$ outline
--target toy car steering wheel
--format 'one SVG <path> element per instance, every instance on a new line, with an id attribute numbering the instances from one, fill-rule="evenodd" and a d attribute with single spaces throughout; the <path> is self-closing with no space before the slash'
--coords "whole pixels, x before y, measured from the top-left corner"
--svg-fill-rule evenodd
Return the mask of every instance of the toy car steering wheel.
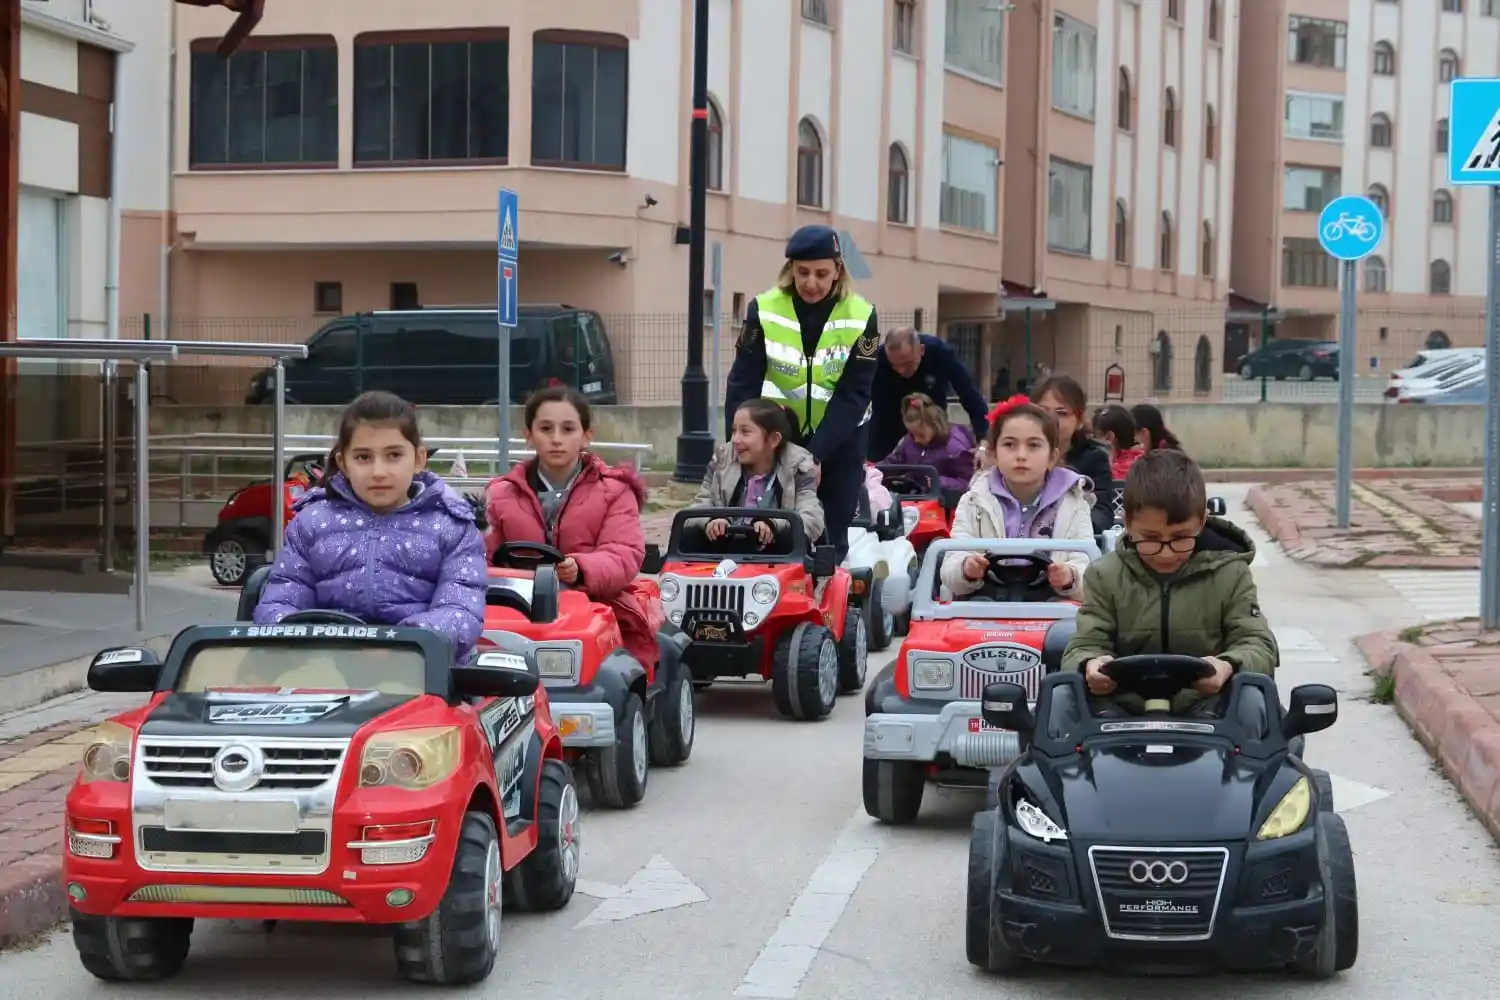
<path id="1" fill-rule="evenodd" d="M 556 565 L 566 560 L 566 556 L 555 547 L 542 543 L 518 541 L 502 543 L 498 546 L 491 559 L 491 565 L 496 567 L 526 570 L 543 565 Z"/>
<path id="2" fill-rule="evenodd" d="M 899 473 L 891 473 L 888 478 L 883 479 L 883 484 L 891 494 L 901 496 L 912 496 L 923 495 L 929 492 L 926 482 L 917 479 L 910 475 Z"/>
<path id="3" fill-rule="evenodd" d="M 1043 591 L 1055 594 L 1047 576 L 1051 561 L 1048 556 L 1031 553 L 1020 555 L 1009 555 L 997 553 L 986 553 L 987 566 L 982 580 L 983 586 L 975 596 L 1006 601 L 1023 601 L 1034 592 Z"/>
<path id="4" fill-rule="evenodd" d="M 355 615 L 343 611 L 324 609 L 310 609 L 289 614 L 280 620 L 279 624 L 343 624 L 361 626 L 368 624 L 365 620 Z"/>
<path id="5" fill-rule="evenodd" d="M 1142 654 L 1113 659 L 1101 667 L 1100 671 L 1116 683 L 1118 690 L 1136 693 L 1146 701 L 1148 711 L 1160 710 L 1149 704 L 1154 701 L 1169 702 L 1179 692 L 1190 687 L 1197 681 L 1213 675 L 1214 667 L 1201 658 L 1176 654 Z"/>

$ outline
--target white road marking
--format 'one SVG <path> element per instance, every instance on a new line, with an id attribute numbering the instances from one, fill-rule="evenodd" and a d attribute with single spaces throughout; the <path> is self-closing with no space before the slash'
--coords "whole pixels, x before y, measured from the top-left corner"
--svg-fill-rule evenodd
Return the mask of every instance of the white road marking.
<path id="1" fill-rule="evenodd" d="M 1329 651 L 1323 643 L 1308 630 L 1299 627 L 1281 626 L 1272 628 L 1282 656 L 1282 663 L 1337 663 L 1341 660 L 1337 655 Z"/>
<path id="2" fill-rule="evenodd" d="M 1421 613 L 1426 621 L 1439 621 L 1478 616 L 1480 592 L 1479 572 L 1475 570 L 1393 570 L 1380 572 L 1381 577 L 1405 600 Z"/>
<path id="3" fill-rule="evenodd" d="M 575 925 L 575 929 L 621 921 L 645 914 L 708 901 L 708 895 L 661 856 L 655 856 L 623 886 L 581 879 L 576 882 L 576 892 L 603 900 L 589 915 Z"/>
<path id="4" fill-rule="evenodd" d="M 865 875 L 878 857 L 880 851 L 875 823 L 861 809 L 844 827 L 827 856 L 822 860 L 733 993 L 734 997 L 793 1000 L 827 938 L 837 924 Z"/>
<path id="5" fill-rule="evenodd" d="M 1386 798 L 1394 793 L 1388 790 L 1368 785 L 1330 773 L 1336 812 L 1344 813 Z"/>

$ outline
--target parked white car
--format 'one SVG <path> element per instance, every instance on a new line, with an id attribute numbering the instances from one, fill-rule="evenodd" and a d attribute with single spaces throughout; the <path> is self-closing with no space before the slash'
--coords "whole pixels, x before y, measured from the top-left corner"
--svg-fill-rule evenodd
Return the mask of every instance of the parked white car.
<path id="1" fill-rule="evenodd" d="M 1482 371 L 1485 364 L 1485 356 L 1482 348 L 1433 349 L 1420 352 L 1410 365 L 1391 374 L 1384 396 L 1388 400 L 1399 401 L 1415 395 L 1424 395 L 1440 383 L 1457 376 L 1472 375 Z"/>
<path id="2" fill-rule="evenodd" d="M 872 652 L 886 649 L 897 634 L 899 625 L 909 619 L 912 597 L 912 585 L 919 565 L 915 549 L 907 538 L 900 498 L 893 498 L 893 506 L 872 515 L 868 497 L 862 490 L 856 518 L 848 531 L 848 554 L 843 565 L 858 579 L 863 575 L 858 570 L 868 570 L 869 593 L 866 598 L 868 647 Z"/>

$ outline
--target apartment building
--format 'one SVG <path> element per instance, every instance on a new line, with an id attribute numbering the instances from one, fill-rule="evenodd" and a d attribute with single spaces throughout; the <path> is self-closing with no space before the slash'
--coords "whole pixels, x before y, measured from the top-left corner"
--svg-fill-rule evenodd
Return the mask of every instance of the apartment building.
<path id="1" fill-rule="evenodd" d="M 1495 0 L 1259 0 L 1245 6 L 1240 40 L 1242 80 L 1250 85 L 1240 113 L 1232 279 L 1235 315 L 1228 334 L 1233 352 L 1257 340 L 1260 312 L 1270 316 L 1281 336 L 1335 338 L 1340 265 L 1320 249 L 1315 228 L 1319 211 L 1339 194 L 1364 194 L 1381 206 L 1388 220 L 1382 244 L 1358 266 L 1360 371 L 1398 367 L 1419 347 L 1480 343 L 1487 270 L 1488 205 L 1484 189 L 1447 187 L 1449 82 L 1456 77 L 1500 75 L 1500 3 Z"/>

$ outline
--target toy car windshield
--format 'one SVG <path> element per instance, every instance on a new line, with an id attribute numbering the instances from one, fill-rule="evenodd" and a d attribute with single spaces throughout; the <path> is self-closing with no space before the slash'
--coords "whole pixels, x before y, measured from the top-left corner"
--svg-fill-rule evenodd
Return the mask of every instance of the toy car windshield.
<path id="1" fill-rule="evenodd" d="M 426 662 L 423 650 L 414 647 L 325 640 L 314 643 L 258 643 L 253 641 L 203 643 L 187 652 L 176 686 L 177 691 L 189 693 L 243 689 L 295 689 L 337 691 L 376 691 L 387 694 L 415 696 L 426 691 Z"/>

